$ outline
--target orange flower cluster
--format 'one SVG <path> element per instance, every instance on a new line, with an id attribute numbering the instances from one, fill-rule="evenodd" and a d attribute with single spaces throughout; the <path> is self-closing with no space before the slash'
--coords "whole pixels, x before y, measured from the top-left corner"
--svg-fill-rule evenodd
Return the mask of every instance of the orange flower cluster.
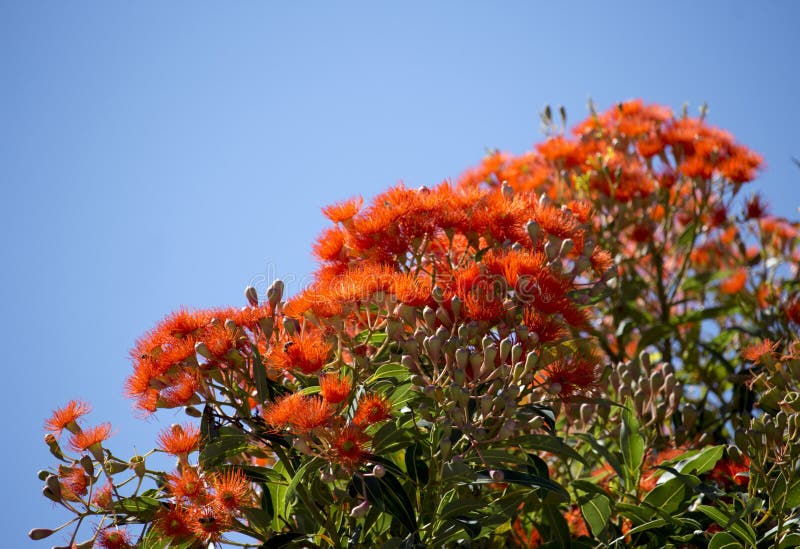
<path id="1" fill-rule="evenodd" d="M 239 310 L 231 308 L 190 311 L 183 309 L 169 315 L 161 323 L 138 340 L 131 352 L 135 370 L 126 382 L 126 391 L 129 396 L 136 399 L 138 408 L 149 413 L 154 412 L 157 407 L 178 407 L 194 403 L 196 394 L 204 390 L 202 378 L 204 370 L 227 365 L 242 358 L 236 351 L 249 349 L 248 334 L 257 334 L 261 332 L 260 322 L 272 316 L 269 306 L 252 306 Z M 198 355 L 206 361 L 201 365 Z"/>
<path id="2" fill-rule="evenodd" d="M 201 475 L 196 467 L 184 466 L 174 474 L 167 476 L 167 489 L 172 498 L 172 504 L 159 510 L 154 521 L 154 527 L 175 542 L 184 542 L 194 540 L 205 542 L 218 541 L 224 532 L 228 531 L 243 508 L 252 505 L 253 494 L 248 478 L 238 469 L 232 469 L 225 472 L 206 475 Z"/>

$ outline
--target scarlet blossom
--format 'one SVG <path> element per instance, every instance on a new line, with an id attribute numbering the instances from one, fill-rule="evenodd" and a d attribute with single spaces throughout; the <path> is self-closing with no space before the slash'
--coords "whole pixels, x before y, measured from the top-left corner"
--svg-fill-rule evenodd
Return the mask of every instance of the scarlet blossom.
<path id="1" fill-rule="evenodd" d="M 391 418 L 391 403 L 384 397 L 378 395 L 370 394 L 361 397 L 358 402 L 358 408 L 353 418 L 353 423 L 360 426 L 365 426 L 374 424 L 387 419 Z"/>
<path id="2" fill-rule="evenodd" d="M 187 508 L 179 504 L 174 504 L 168 507 L 161 507 L 157 512 L 153 524 L 154 528 L 166 536 L 176 541 L 181 541 L 193 536 L 190 526 L 191 517 Z"/>
<path id="3" fill-rule="evenodd" d="M 571 359 L 560 359 L 548 365 L 544 369 L 537 377 L 546 387 L 548 391 L 562 399 L 567 399 L 581 392 L 593 390 L 598 380 L 599 374 L 597 364 L 597 360 L 593 358 L 576 357 Z"/>
<path id="4" fill-rule="evenodd" d="M 720 284 L 720 292 L 727 294 L 735 294 L 741 291 L 745 286 L 748 277 L 746 268 L 739 268 L 732 274 L 723 280 Z"/>
<path id="5" fill-rule="evenodd" d="M 227 510 L 232 511 L 240 509 L 248 503 L 251 495 L 250 483 L 246 476 L 240 470 L 236 469 L 227 471 L 223 473 L 214 475 L 212 479 L 212 485 L 214 489 L 214 500 Z"/>
<path id="6" fill-rule="evenodd" d="M 185 455 L 194 451 L 198 448 L 201 436 L 199 428 L 192 424 L 187 424 L 182 426 L 176 424 L 158 434 L 158 444 L 160 449 L 164 452 L 178 456 Z"/>
<path id="7" fill-rule="evenodd" d="M 59 477 L 61 482 L 62 490 L 66 499 L 73 501 L 79 501 L 79 496 L 86 495 L 90 480 L 81 464 L 73 467 L 69 467 L 59 466 Z"/>
<path id="8" fill-rule="evenodd" d="M 357 197 L 339 203 L 327 206 L 322 209 L 323 214 L 334 223 L 347 221 L 353 218 L 359 211 L 363 203 L 363 198 Z"/>
<path id="9" fill-rule="evenodd" d="M 332 345 L 326 342 L 321 332 L 311 329 L 307 329 L 285 341 L 282 347 L 277 348 L 270 354 L 270 358 L 279 366 L 291 370 L 296 369 L 307 375 L 319 371 L 327 361 L 332 349 Z"/>
<path id="10" fill-rule="evenodd" d="M 105 528 L 100 531 L 96 539 L 96 545 L 104 549 L 127 549 L 132 548 L 129 531 L 115 527 L 113 528 Z"/>
<path id="11" fill-rule="evenodd" d="M 430 303 L 432 299 L 431 296 L 432 284 L 430 278 L 423 276 L 416 276 L 411 273 L 398 274 L 394 277 L 392 289 L 399 302 L 415 307 L 423 306 Z"/>
<path id="12" fill-rule="evenodd" d="M 352 425 L 343 429 L 336 434 L 332 441 L 332 446 L 335 460 L 345 466 L 351 468 L 357 466 L 364 458 L 366 453 L 365 444 L 370 438 L 357 426 Z"/>
<path id="13" fill-rule="evenodd" d="M 326 374 L 320 378 L 320 392 L 325 401 L 331 404 L 337 404 L 343 401 L 349 396 L 351 388 L 351 381 L 346 377 L 341 377 L 337 374 Z"/>
<path id="14" fill-rule="evenodd" d="M 182 467 L 177 474 L 167 474 L 167 489 L 172 496 L 178 501 L 185 499 L 197 503 L 204 503 L 209 499 L 209 495 L 206 484 L 195 469 L 191 467 Z"/>
<path id="15" fill-rule="evenodd" d="M 55 410 L 45 424 L 45 429 L 56 434 L 59 437 L 65 428 L 74 432 L 77 430 L 77 420 L 91 411 L 91 406 L 87 403 L 76 400 L 72 400 L 65 406 Z"/>
<path id="16" fill-rule="evenodd" d="M 327 424 L 332 416 L 333 410 L 326 401 L 319 397 L 305 397 L 302 401 L 302 412 L 289 419 L 290 425 L 300 432 L 305 432 L 313 430 L 323 426 Z"/>
<path id="17" fill-rule="evenodd" d="M 213 503 L 205 505 L 190 507 L 189 516 L 190 516 L 189 527 L 195 537 L 201 540 L 214 542 L 219 541 L 221 537 L 232 526 L 232 517 L 226 509 L 217 503 Z"/>
<path id="18" fill-rule="evenodd" d="M 305 399 L 300 393 L 293 393 L 282 397 L 264 407 L 262 411 L 262 416 L 268 424 L 279 428 L 283 428 L 289 425 L 300 415 L 304 413 Z"/>
<path id="19" fill-rule="evenodd" d="M 709 474 L 710 478 L 721 484 L 728 486 L 738 485 L 743 487 L 749 485 L 749 479 L 750 459 L 746 456 L 742 456 L 742 461 L 735 461 L 730 458 L 726 457 L 718 461 L 714 468 Z"/>
<path id="20" fill-rule="evenodd" d="M 95 446 L 100 444 L 110 437 L 111 426 L 108 422 L 100 425 L 86 429 L 76 433 L 72 434 L 69 440 L 70 447 L 77 452 L 82 452 Z"/>
<path id="21" fill-rule="evenodd" d="M 112 490 L 112 484 L 107 481 L 101 488 L 96 491 L 92 499 L 93 504 L 101 509 L 106 510 L 110 509 L 113 503 Z"/>
<path id="22" fill-rule="evenodd" d="M 772 356 L 778 346 L 778 342 L 773 343 L 770 339 L 764 339 L 761 343 L 757 343 L 749 346 L 742 351 L 742 357 L 754 363 L 760 363 L 764 357 Z"/>

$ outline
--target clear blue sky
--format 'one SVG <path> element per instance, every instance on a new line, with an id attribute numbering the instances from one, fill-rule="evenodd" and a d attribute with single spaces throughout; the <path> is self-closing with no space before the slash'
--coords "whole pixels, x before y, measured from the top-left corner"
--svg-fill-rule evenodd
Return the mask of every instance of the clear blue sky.
<path id="1" fill-rule="evenodd" d="M 243 287 L 277 275 L 301 278 L 313 269 L 309 243 L 325 224 L 319 207 L 355 194 L 372 195 L 397 182 L 433 185 L 477 162 L 489 146 L 520 153 L 540 139 L 538 113 L 546 103 L 566 105 L 573 123 L 584 117 L 589 95 L 602 109 L 619 100 L 636 97 L 673 106 L 710 104 L 710 120 L 765 155 L 769 170 L 752 188 L 762 190 L 777 213 L 793 217 L 800 202 L 800 172 L 789 157 L 800 157 L 798 86 L 800 2 L 558 2 L 378 2 L 73 2 L 5 0 L 0 3 L 0 219 L 2 226 L 2 340 L 6 406 L 2 467 L 6 495 L 0 526 L 5 546 L 51 546 L 22 539 L 29 527 L 56 525 L 61 517 L 41 495 L 36 470 L 52 462 L 42 440 L 42 424 L 52 408 L 78 396 L 95 404 L 94 421 L 111 420 L 117 433 L 111 446 L 122 456 L 151 448 L 154 432 L 176 420 L 170 412 L 146 422 L 134 419 L 121 387 L 129 371 L 127 352 L 135 338 L 174 307 L 244 304 Z"/>

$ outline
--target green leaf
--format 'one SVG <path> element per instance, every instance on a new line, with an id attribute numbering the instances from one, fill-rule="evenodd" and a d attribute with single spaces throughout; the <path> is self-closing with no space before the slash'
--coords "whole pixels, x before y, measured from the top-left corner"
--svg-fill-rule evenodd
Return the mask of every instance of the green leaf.
<path id="1" fill-rule="evenodd" d="M 387 471 L 383 478 L 371 477 L 362 477 L 366 491 L 367 499 L 379 509 L 397 518 L 404 527 L 410 532 L 415 532 L 417 528 L 416 516 L 410 500 L 404 488 L 394 475 Z"/>
<path id="2" fill-rule="evenodd" d="M 427 485 L 429 477 L 429 472 L 427 464 L 423 458 L 425 455 L 424 448 L 421 443 L 417 442 L 406 449 L 404 459 L 407 473 L 411 479 L 421 485 Z"/>
<path id="3" fill-rule="evenodd" d="M 410 377 L 411 373 L 406 367 L 401 364 L 395 363 L 382 364 L 371 377 L 366 380 L 365 384 L 370 385 L 381 379 L 389 378 L 396 379 L 400 381 L 405 381 Z"/>
<path id="4" fill-rule="evenodd" d="M 115 501 L 113 507 L 116 512 L 132 515 L 141 520 L 146 521 L 151 521 L 155 513 L 161 507 L 161 503 L 157 498 L 139 496 L 135 496 Z"/>
<path id="5" fill-rule="evenodd" d="M 580 490 L 588 494 L 592 494 L 607 495 L 607 492 L 600 486 L 592 482 L 585 480 L 575 480 L 569 484 L 575 489 Z"/>
<path id="6" fill-rule="evenodd" d="M 315 457 L 305 462 L 296 472 L 286 489 L 284 496 L 284 503 L 287 503 L 294 495 L 300 483 L 305 483 L 307 477 L 311 474 L 318 474 L 318 469 L 326 462 L 321 458 Z"/>
<path id="7" fill-rule="evenodd" d="M 638 485 L 642 462 L 644 457 L 645 445 L 644 437 L 642 436 L 638 420 L 632 409 L 632 404 L 629 398 L 621 414 L 622 423 L 620 431 L 620 448 L 622 453 L 627 490 L 634 490 Z"/>
<path id="8" fill-rule="evenodd" d="M 707 472 L 713 469 L 717 463 L 722 458 L 724 451 L 724 445 L 718 445 L 705 448 L 690 458 L 685 461 L 679 462 L 675 467 L 679 472 L 687 474 L 693 473 L 697 475 Z"/>
<path id="9" fill-rule="evenodd" d="M 554 435 L 542 434 L 531 434 L 514 438 L 513 443 L 526 451 L 534 450 L 548 452 L 562 457 L 576 460 L 585 465 L 587 465 L 585 458 L 568 445 L 560 438 Z"/>
<path id="10" fill-rule="evenodd" d="M 601 455 L 617 474 L 619 477 L 624 478 L 624 470 L 622 465 L 616 455 L 612 453 L 609 449 L 604 446 L 592 436 L 587 433 L 576 433 L 576 437 L 589 443 L 596 452 Z"/>
<path id="11" fill-rule="evenodd" d="M 550 528 L 550 538 L 556 546 L 566 549 L 570 549 L 572 545 L 569 528 L 558 506 L 556 505 L 543 505 L 543 517 Z"/>
<path id="12" fill-rule="evenodd" d="M 248 440 L 242 432 L 237 429 L 230 427 L 218 427 L 217 434 L 211 441 L 204 445 L 200 453 L 200 461 L 203 466 L 207 468 L 213 468 L 222 465 L 228 458 L 242 454 L 251 448 Z"/>
<path id="13" fill-rule="evenodd" d="M 271 537 L 265 542 L 258 547 L 258 549 L 280 549 L 288 546 L 294 541 L 302 538 L 306 536 L 305 534 L 294 532 L 279 533 Z"/>
<path id="14" fill-rule="evenodd" d="M 586 521 L 595 537 L 599 538 L 602 532 L 606 529 L 611 513 L 610 501 L 608 497 L 603 495 L 598 495 L 581 505 L 581 510 Z"/>
<path id="15" fill-rule="evenodd" d="M 732 535 L 726 532 L 717 532 L 710 541 L 708 545 L 708 549 L 739 549 L 743 547 L 741 543 Z"/>
<path id="16" fill-rule="evenodd" d="M 755 532 L 749 525 L 738 519 L 733 521 L 727 514 L 714 507 L 706 505 L 698 505 L 697 509 L 715 522 L 725 530 L 729 531 L 735 535 L 741 540 L 751 545 L 756 545 L 756 540 Z"/>
<path id="17" fill-rule="evenodd" d="M 499 481 L 493 480 L 490 476 L 488 470 L 482 470 L 477 472 L 477 479 L 470 484 L 486 484 L 498 482 L 502 482 L 532 487 L 542 488 L 552 493 L 556 494 L 564 501 L 569 501 L 569 494 L 561 485 L 548 478 L 544 478 L 533 474 L 504 469 L 497 469 L 503 474 L 503 478 Z"/>
<path id="18" fill-rule="evenodd" d="M 645 497 L 642 504 L 657 509 L 671 515 L 680 509 L 681 505 L 685 498 L 686 488 L 684 484 L 680 479 L 674 478 L 653 488 Z"/>
<path id="19" fill-rule="evenodd" d="M 441 518 L 452 518 L 461 515 L 466 515 L 471 512 L 486 508 L 486 502 L 481 499 L 461 498 L 457 498 L 444 505 L 440 504 L 437 513 Z"/>
<path id="20" fill-rule="evenodd" d="M 267 376 L 267 372 L 260 354 L 256 345 L 252 345 L 252 374 L 257 393 L 257 394 L 261 402 L 273 401 L 274 397 L 270 388 Z"/>
<path id="21" fill-rule="evenodd" d="M 791 509 L 800 506 L 800 479 L 797 479 L 787 486 L 786 485 L 785 494 L 785 499 L 783 503 L 785 509 Z"/>

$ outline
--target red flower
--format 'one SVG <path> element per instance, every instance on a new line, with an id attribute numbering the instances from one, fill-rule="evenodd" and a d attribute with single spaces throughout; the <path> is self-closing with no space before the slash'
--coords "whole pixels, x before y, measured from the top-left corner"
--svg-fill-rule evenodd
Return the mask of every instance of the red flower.
<path id="1" fill-rule="evenodd" d="M 200 440 L 200 429 L 191 424 L 183 425 L 173 425 L 168 429 L 160 432 L 158 436 L 158 444 L 160 449 L 167 453 L 178 456 L 185 455 L 194 451 L 198 448 Z"/>
<path id="2" fill-rule="evenodd" d="M 45 429 L 59 436 L 65 428 L 75 433 L 78 428 L 76 423 L 79 418 L 89 413 L 91 410 L 90 404 L 72 399 L 66 406 L 55 410 L 45 424 Z"/>
<path id="3" fill-rule="evenodd" d="M 366 395 L 359 399 L 358 408 L 353 418 L 353 423 L 362 427 L 376 423 L 391 418 L 391 404 L 386 398 L 376 395 Z"/>
<path id="4" fill-rule="evenodd" d="M 110 437 L 111 426 L 108 422 L 73 434 L 70 438 L 69 443 L 71 448 L 77 452 L 82 452 L 96 445 L 100 445 L 104 441 Z"/>
<path id="5" fill-rule="evenodd" d="M 349 396 L 351 388 L 351 380 L 345 377 L 341 377 L 337 374 L 328 374 L 320 378 L 320 391 L 325 401 L 331 404 L 337 404 L 343 401 Z"/>

